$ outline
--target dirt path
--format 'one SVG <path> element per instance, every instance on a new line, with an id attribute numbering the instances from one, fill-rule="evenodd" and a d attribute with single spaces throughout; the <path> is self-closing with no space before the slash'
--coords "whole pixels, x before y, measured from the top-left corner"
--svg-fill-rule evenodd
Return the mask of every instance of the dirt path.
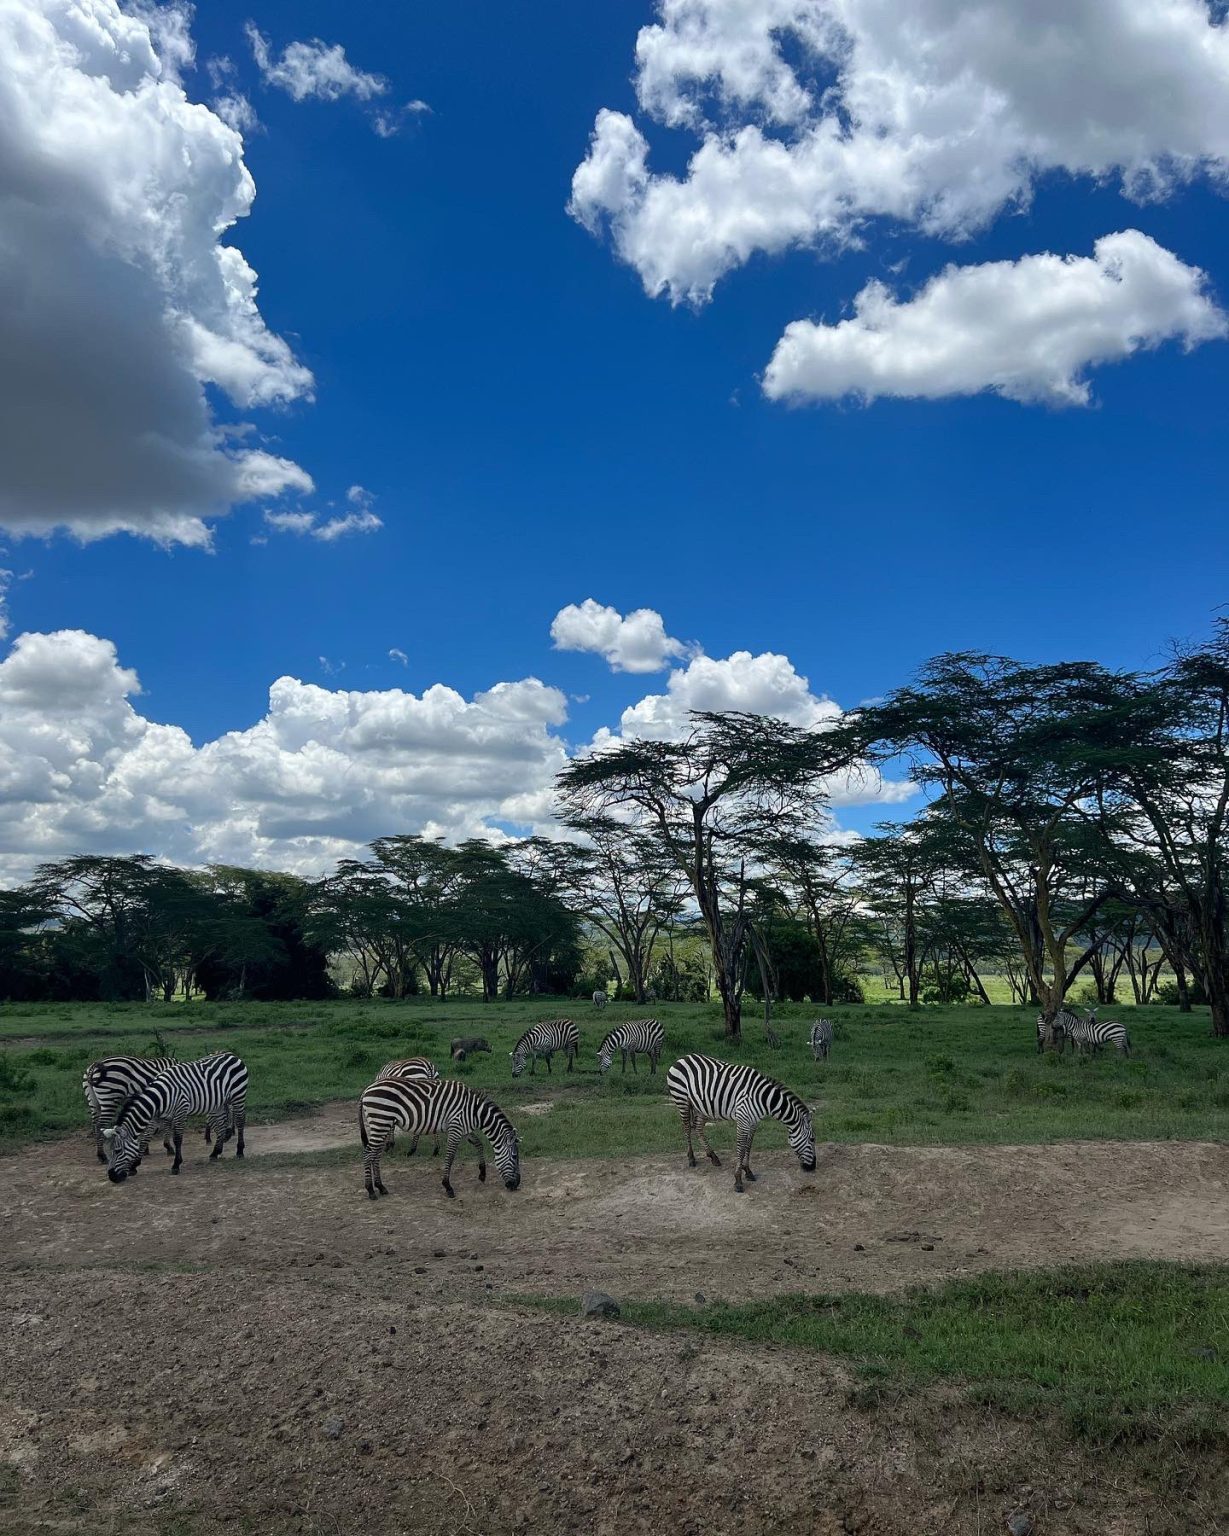
<path id="1" fill-rule="evenodd" d="M 727 1168 L 686 1170 L 681 1157 L 531 1162 L 517 1194 L 461 1165 L 455 1202 L 444 1199 L 431 1158 L 386 1157 L 387 1200 L 366 1201 L 350 1106 L 251 1131 L 247 1163 L 208 1167 L 195 1136 L 179 1179 L 155 1156 L 121 1189 L 109 1185 L 85 1137 L 38 1148 L 0 1163 L 1 1289 L 0 1531 L 120 1531 L 139 1513 L 142 1528 L 188 1533 L 346 1530 L 497 1533 L 502 1531 L 892 1533 L 1002 1531 L 1004 1514 L 1026 1506 L 1045 1532 L 1212 1532 L 1229 1510 L 1198 1502 L 1176 1510 L 1119 1474 L 939 1392 L 866 1413 L 847 1407 L 847 1370 L 815 1357 L 551 1318 L 493 1303 L 523 1291 L 575 1295 L 593 1285 L 624 1296 L 732 1298 L 802 1289 L 887 1288 L 980 1270 L 1116 1257 L 1229 1261 L 1229 1148 L 1198 1143 L 1081 1144 L 1020 1148 L 822 1147 L 817 1175 L 804 1177 L 785 1151 L 765 1155 L 760 1183 L 740 1198 Z M 353 1146 L 356 1156 L 326 1167 L 285 1155 Z"/>

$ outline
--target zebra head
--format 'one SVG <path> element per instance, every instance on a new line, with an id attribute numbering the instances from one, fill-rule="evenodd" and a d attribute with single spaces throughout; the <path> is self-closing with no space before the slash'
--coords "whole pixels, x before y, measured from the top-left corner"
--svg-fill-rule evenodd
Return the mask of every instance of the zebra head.
<path id="1" fill-rule="evenodd" d="M 518 1189 L 520 1182 L 519 1151 L 519 1139 L 510 1120 L 494 1105 L 488 1100 L 482 1126 L 491 1144 L 496 1165 L 507 1189 L 511 1191 Z"/>
<path id="2" fill-rule="evenodd" d="M 103 1129 L 103 1135 L 107 1156 L 107 1175 L 110 1181 L 117 1184 L 124 1182 L 130 1172 L 134 1172 L 141 1162 L 141 1139 L 132 1123 L 125 1123 L 116 1127 Z"/>
<path id="3" fill-rule="evenodd" d="M 512 1065 L 512 1076 L 516 1078 L 523 1074 L 530 1050 L 522 1040 L 510 1054 Z"/>
<path id="4" fill-rule="evenodd" d="M 606 1039 L 597 1052 L 599 1072 L 605 1074 L 610 1068 L 612 1064 L 614 1051 L 616 1047 L 612 1039 Z"/>
<path id="5" fill-rule="evenodd" d="M 812 1113 L 799 1099 L 787 1107 L 790 1113 L 786 1120 L 788 1141 L 798 1158 L 803 1171 L 809 1173 L 814 1172 L 817 1164 Z"/>

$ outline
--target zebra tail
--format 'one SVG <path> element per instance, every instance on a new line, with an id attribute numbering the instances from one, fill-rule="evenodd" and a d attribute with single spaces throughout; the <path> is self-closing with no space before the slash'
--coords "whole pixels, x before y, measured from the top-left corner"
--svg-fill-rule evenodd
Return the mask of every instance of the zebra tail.
<path id="1" fill-rule="evenodd" d="M 369 1141 L 362 1104 L 360 1102 L 359 1111 L 359 1127 L 362 1146 L 367 1149 L 369 1145 Z"/>

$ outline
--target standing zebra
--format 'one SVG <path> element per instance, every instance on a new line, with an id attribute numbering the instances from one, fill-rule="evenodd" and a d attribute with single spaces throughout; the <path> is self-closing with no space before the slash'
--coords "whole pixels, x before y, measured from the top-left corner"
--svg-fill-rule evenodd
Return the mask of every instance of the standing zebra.
<path id="1" fill-rule="evenodd" d="M 512 1077 L 520 1077 L 528 1059 L 530 1067 L 530 1075 L 535 1075 L 536 1058 L 542 1057 L 547 1061 L 548 1073 L 552 1072 L 551 1059 L 556 1050 L 567 1054 L 567 1072 L 572 1072 L 575 1059 L 579 1049 L 579 1037 L 577 1027 L 571 1019 L 558 1019 L 534 1024 L 521 1036 L 510 1055 L 512 1059 Z"/>
<path id="2" fill-rule="evenodd" d="M 370 1199 L 387 1193 L 380 1176 L 380 1156 L 398 1127 L 410 1131 L 416 1140 L 423 1132 L 446 1133 L 449 1142 L 442 1183 L 449 1198 L 455 1197 L 449 1174 L 462 1139 L 479 1149 L 479 1182 L 486 1181 L 486 1162 L 479 1131 L 491 1142 L 496 1165 L 509 1191 L 519 1188 L 519 1141 L 510 1120 L 491 1100 L 457 1080 L 387 1079 L 370 1084 L 360 1098 L 359 1128 L 364 1151 L 365 1184 Z"/>
<path id="3" fill-rule="evenodd" d="M 600 989 L 593 992 L 592 999 L 594 1006 L 598 1008 L 603 1008 L 607 1005 L 608 999 L 607 993 Z"/>
<path id="4" fill-rule="evenodd" d="M 108 1178 L 118 1184 L 140 1165 L 142 1141 L 151 1126 L 164 1121 L 170 1124 L 174 1145 L 173 1174 L 178 1174 L 182 1161 L 182 1131 L 188 1115 L 206 1114 L 215 1134 L 215 1144 L 209 1160 L 217 1160 L 231 1134 L 237 1132 L 236 1157 L 243 1158 L 248 1070 L 234 1053 L 220 1051 L 197 1061 L 174 1063 L 124 1101 L 113 1128 L 103 1132 L 109 1148 Z"/>
<path id="5" fill-rule="evenodd" d="M 809 1036 L 809 1042 L 814 1060 L 827 1059 L 830 1051 L 834 1036 L 834 1027 L 831 1021 L 824 1017 L 813 1022 Z"/>
<path id="6" fill-rule="evenodd" d="M 104 1127 L 113 1124 L 118 1111 L 127 1098 L 175 1063 L 172 1057 L 143 1058 L 124 1056 L 99 1059 L 90 1064 L 83 1073 L 82 1086 L 90 1113 L 98 1160 L 105 1163 L 108 1157 L 104 1145 Z"/>
<path id="7" fill-rule="evenodd" d="M 1052 1030 L 1056 1049 L 1061 1050 L 1068 1039 L 1080 1053 L 1095 1052 L 1105 1045 L 1113 1045 L 1121 1055 L 1131 1055 L 1129 1036 L 1125 1026 L 1117 1021 L 1098 1021 L 1093 1010 L 1084 1018 L 1062 1007 L 1048 1026 Z M 1043 1019 L 1039 1018 L 1039 1033 Z"/>
<path id="8" fill-rule="evenodd" d="M 784 1123 L 790 1144 L 805 1172 L 813 1172 L 817 1164 L 811 1111 L 794 1092 L 751 1066 L 732 1064 L 698 1053 L 677 1060 L 667 1072 L 667 1091 L 681 1114 L 687 1137 L 689 1166 L 696 1166 L 692 1137 L 697 1130 L 709 1160 L 717 1167 L 721 1162 L 707 1141 L 704 1129 L 707 1120 L 734 1120 L 738 1130 L 735 1192 L 744 1192 L 743 1175 L 755 1182 L 749 1161 L 752 1139 L 761 1121 L 768 1116 Z"/>
<path id="9" fill-rule="evenodd" d="M 391 1080 L 420 1081 L 439 1081 L 439 1069 L 427 1058 L 422 1056 L 394 1060 L 385 1064 L 377 1075 L 376 1082 Z M 419 1136 L 414 1134 L 406 1156 L 412 1156 L 416 1152 Z M 438 1155 L 440 1148 L 439 1137 L 437 1133 L 433 1148 L 433 1156 Z M 388 1146 L 394 1144 L 391 1132 Z"/>
<path id="10" fill-rule="evenodd" d="M 626 1022 L 609 1030 L 598 1051 L 599 1071 L 604 1075 L 611 1067 L 615 1051 L 620 1051 L 622 1059 L 622 1070 L 625 1074 L 629 1056 L 636 1075 L 636 1054 L 641 1053 L 648 1055 L 652 1075 L 656 1074 L 658 1061 L 664 1042 L 662 1026 L 656 1018 Z"/>

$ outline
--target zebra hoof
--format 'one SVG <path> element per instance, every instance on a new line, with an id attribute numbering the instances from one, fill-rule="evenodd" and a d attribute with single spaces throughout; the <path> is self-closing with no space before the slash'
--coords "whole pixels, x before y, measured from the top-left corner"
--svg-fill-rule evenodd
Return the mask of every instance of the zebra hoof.
<path id="1" fill-rule="evenodd" d="M 479 1182 L 485 1183 L 487 1174 L 485 1166 L 479 1168 L 478 1176 Z"/>
<path id="2" fill-rule="evenodd" d="M 719 1157 L 715 1153 L 711 1151 L 707 1153 L 708 1158 L 713 1165 L 720 1168 L 721 1164 Z"/>
<path id="3" fill-rule="evenodd" d="M 689 1155 L 688 1162 L 689 1167 L 694 1168 L 697 1166 L 697 1161 L 694 1155 Z"/>
<path id="4" fill-rule="evenodd" d="M 243 1159 L 245 1155 L 243 1147 L 238 1147 L 235 1154 L 236 1158 Z"/>
<path id="5" fill-rule="evenodd" d="M 173 1175 L 179 1175 L 180 1171 L 180 1167 L 177 1165 L 173 1165 L 169 1172 Z"/>
<path id="6" fill-rule="evenodd" d="M 753 1182 L 757 1181 L 757 1176 L 755 1175 L 749 1170 L 745 1170 L 745 1177 L 748 1181 Z"/>
<path id="7" fill-rule="evenodd" d="M 375 1201 L 377 1197 L 375 1190 L 369 1188 L 367 1191 L 370 1200 Z"/>
<path id="8" fill-rule="evenodd" d="M 734 1187 L 734 1192 L 739 1193 L 744 1193 L 745 1191 L 744 1187 L 742 1183 L 737 1183 Z"/>
<path id="9" fill-rule="evenodd" d="M 451 1199 L 455 1198 L 455 1192 L 451 1186 L 446 1184 L 444 1187 L 447 1197 Z"/>
<path id="10" fill-rule="evenodd" d="M 107 1161 L 107 1154 L 102 1151 L 97 1151 L 96 1155 L 98 1161 L 105 1164 Z"/>

